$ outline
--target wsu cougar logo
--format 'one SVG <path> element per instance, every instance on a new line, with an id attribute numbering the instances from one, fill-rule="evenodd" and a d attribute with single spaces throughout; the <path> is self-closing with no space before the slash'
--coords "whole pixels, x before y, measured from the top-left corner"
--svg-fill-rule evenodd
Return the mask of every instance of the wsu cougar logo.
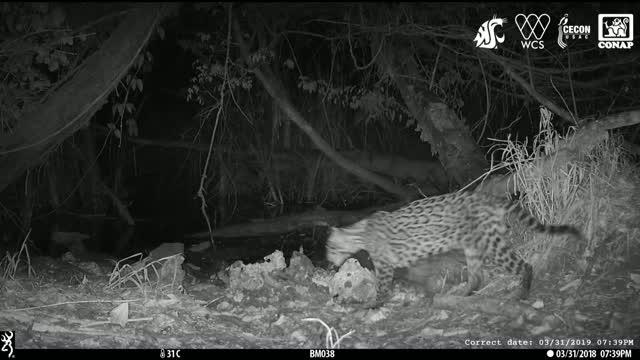
<path id="1" fill-rule="evenodd" d="M 498 37 L 495 32 L 495 26 L 503 26 L 507 22 L 507 18 L 496 18 L 495 14 L 492 19 L 483 23 L 479 28 L 477 34 L 474 39 L 476 43 L 476 47 L 492 49 L 496 49 L 498 43 L 503 43 L 505 39 L 504 35 Z"/>

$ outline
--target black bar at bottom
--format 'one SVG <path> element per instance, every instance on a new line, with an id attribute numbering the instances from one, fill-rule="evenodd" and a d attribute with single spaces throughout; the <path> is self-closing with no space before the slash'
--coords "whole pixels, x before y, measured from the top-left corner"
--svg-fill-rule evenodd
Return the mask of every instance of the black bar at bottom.
<path id="1" fill-rule="evenodd" d="M 224 359 L 238 357 L 250 356 L 254 359 L 265 357 L 277 356 L 279 360 L 284 359 L 369 359 L 379 356 L 400 356 L 404 359 L 419 359 L 424 360 L 426 356 L 434 356 L 438 358 L 463 356 L 482 357 L 489 356 L 493 359 L 515 359 L 519 360 L 534 359 L 630 359 L 638 356 L 639 349 L 613 349 L 609 350 L 598 348 L 568 349 L 557 348 L 551 349 L 531 349 L 524 348 L 520 349 L 361 349 L 214 349 L 14 349 L 14 359 L 36 358 L 43 359 L 59 356 L 68 359 L 80 358 L 94 360 L 99 357 L 119 360 L 128 358 L 143 359 L 196 359 L 200 358 L 213 359 Z"/>

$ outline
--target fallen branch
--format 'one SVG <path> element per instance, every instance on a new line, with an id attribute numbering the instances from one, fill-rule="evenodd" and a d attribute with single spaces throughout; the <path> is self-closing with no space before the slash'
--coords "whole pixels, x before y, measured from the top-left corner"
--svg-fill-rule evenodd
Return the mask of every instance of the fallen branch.
<path id="1" fill-rule="evenodd" d="M 398 156 L 360 151 L 340 151 L 340 155 L 359 164 L 368 170 L 399 178 L 413 178 L 417 180 L 428 180 L 437 185 L 442 186 L 447 184 L 446 174 L 442 166 L 438 161 L 420 160 L 413 160 Z M 134 144 L 160 147 L 181 149 L 202 152 L 208 152 L 208 145 L 183 141 L 144 138 L 140 137 L 126 137 L 127 141 Z M 273 153 L 272 158 L 276 161 L 281 162 L 283 166 L 291 167 L 298 163 L 292 160 L 295 155 L 284 153 Z M 235 151 L 224 146 L 214 146 L 214 152 L 224 152 L 236 157 L 243 157 L 243 162 L 252 155 L 245 152 Z M 299 152 L 298 155 L 311 158 L 318 156 L 318 151 Z M 96 131 L 106 135 L 110 130 L 103 126 L 95 126 Z M 424 193 L 430 192 L 422 189 Z"/>
<path id="2" fill-rule="evenodd" d="M 475 313 L 480 312 L 495 315 L 503 315 L 512 318 L 516 318 L 521 315 L 530 320 L 542 319 L 543 315 L 539 311 L 528 305 L 517 301 L 478 296 L 462 296 L 438 295 L 434 297 L 432 306 L 438 308 L 453 310 L 460 310 Z"/>
<path id="3" fill-rule="evenodd" d="M 553 154 L 537 160 L 540 163 L 536 166 L 543 170 L 541 171 L 549 172 L 566 166 L 569 162 L 578 161 L 593 150 L 599 144 L 608 138 L 608 130 L 638 124 L 640 123 L 640 110 L 636 110 L 612 115 L 603 118 L 592 122 L 581 128 L 558 145 L 558 150 Z M 505 175 L 494 175 L 480 184 L 477 189 L 481 191 L 501 196 L 514 191 L 518 191 L 515 179 L 516 174 L 513 173 Z"/>
<path id="4" fill-rule="evenodd" d="M 308 136 L 312 143 L 330 159 L 342 168 L 358 177 L 366 180 L 397 196 L 402 199 L 411 199 L 413 192 L 392 182 L 385 178 L 363 168 L 356 163 L 345 158 L 328 144 L 303 117 L 290 101 L 282 85 L 265 66 L 263 69 L 256 67 L 252 69 L 256 76 L 266 90 L 280 108 L 288 117 L 295 124 Z M 251 63 L 250 58 L 249 51 L 241 35 L 242 33 L 237 23 L 234 23 L 235 29 L 236 40 L 240 45 L 241 50 L 244 57 L 249 64 Z"/>

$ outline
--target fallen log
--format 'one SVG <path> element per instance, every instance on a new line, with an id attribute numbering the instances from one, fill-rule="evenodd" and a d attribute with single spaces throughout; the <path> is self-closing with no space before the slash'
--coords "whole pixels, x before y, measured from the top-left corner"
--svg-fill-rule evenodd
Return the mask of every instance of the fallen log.
<path id="1" fill-rule="evenodd" d="M 435 160 L 414 160 L 395 155 L 391 155 L 361 151 L 338 151 L 342 156 L 359 164 L 364 168 L 370 171 L 392 177 L 404 179 L 412 178 L 420 183 L 420 192 L 426 195 L 434 195 L 442 192 L 448 185 L 448 179 L 441 164 Z M 315 162 L 318 156 L 322 154 L 319 150 L 300 151 L 295 154 L 287 152 L 274 152 L 271 156 L 274 169 L 278 171 L 299 171 L 302 164 L 300 160 L 308 162 Z M 169 149 L 178 149 L 201 152 L 207 152 L 210 145 L 183 141 L 163 139 L 156 139 L 128 136 L 125 140 L 135 145 L 150 146 Z M 248 151 L 243 152 L 223 146 L 215 146 L 215 153 L 223 152 L 232 158 L 249 166 L 259 167 L 263 165 L 262 160 L 255 159 L 255 155 Z M 93 125 L 94 130 L 105 137 L 111 130 L 105 126 Z M 323 167 L 338 166 L 331 162 L 323 162 Z"/>
<path id="2" fill-rule="evenodd" d="M 592 122 L 580 128 L 572 135 L 567 137 L 564 141 L 559 144 L 555 153 L 536 160 L 541 171 L 548 173 L 566 166 L 569 162 L 581 160 L 584 156 L 588 154 L 599 144 L 609 138 L 608 130 L 616 129 L 622 127 L 634 125 L 640 123 L 640 111 L 637 110 L 610 115 L 598 120 Z M 501 175 L 496 175 L 480 178 L 482 182 L 475 190 L 502 196 L 507 193 L 512 193 L 519 190 L 515 179 L 516 173 Z"/>
<path id="3" fill-rule="evenodd" d="M 516 318 L 521 315 L 530 320 L 538 320 L 543 318 L 543 314 L 529 305 L 513 300 L 502 299 L 480 296 L 466 296 L 438 295 L 433 298 L 432 307 L 450 310 L 461 310 L 476 313 L 480 312 L 493 315 L 503 315 L 512 318 Z"/>
<path id="4" fill-rule="evenodd" d="M 404 204 L 403 202 L 398 202 L 379 207 L 372 207 L 356 211 L 345 211 L 341 210 L 329 211 L 321 209 L 309 211 L 297 214 L 279 217 L 271 219 L 257 220 L 246 223 L 236 224 L 212 230 L 211 236 L 218 238 L 238 238 L 257 237 L 281 234 L 293 231 L 316 226 L 336 226 L 336 227 L 348 225 L 358 221 L 376 211 L 390 211 L 398 208 Z M 205 231 L 186 235 L 185 238 L 198 239 L 208 239 L 210 235 L 208 231 Z M 211 242 L 207 241 L 193 246 L 188 250 L 195 251 L 201 251 L 207 249 Z"/>

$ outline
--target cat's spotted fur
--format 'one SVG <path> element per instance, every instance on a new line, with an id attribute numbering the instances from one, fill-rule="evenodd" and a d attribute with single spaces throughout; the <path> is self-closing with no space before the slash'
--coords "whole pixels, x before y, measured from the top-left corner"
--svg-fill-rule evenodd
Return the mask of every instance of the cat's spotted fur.
<path id="1" fill-rule="evenodd" d="M 521 288 L 517 295 L 521 298 L 527 298 L 532 280 L 532 267 L 511 249 L 505 240 L 507 230 L 506 217 L 510 214 L 531 230 L 556 235 L 568 234 L 580 238 L 581 234 L 575 227 L 564 225 L 544 225 L 514 202 L 482 193 L 458 192 L 417 200 L 393 212 L 380 211 L 352 225 L 342 228 L 332 228 L 326 247 L 328 261 L 339 266 L 353 254 L 360 250 L 367 250 L 375 267 L 378 285 L 378 305 L 384 300 L 392 282 L 394 269 L 410 266 L 421 259 L 454 249 L 463 249 L 466 258 L 468 273 L 468 284 L 465 292 L 468 296 L 479 288 L 482 277 L 481 267 L 484 262 L 492 262 L 510 273 L 521 276 Z"/>

